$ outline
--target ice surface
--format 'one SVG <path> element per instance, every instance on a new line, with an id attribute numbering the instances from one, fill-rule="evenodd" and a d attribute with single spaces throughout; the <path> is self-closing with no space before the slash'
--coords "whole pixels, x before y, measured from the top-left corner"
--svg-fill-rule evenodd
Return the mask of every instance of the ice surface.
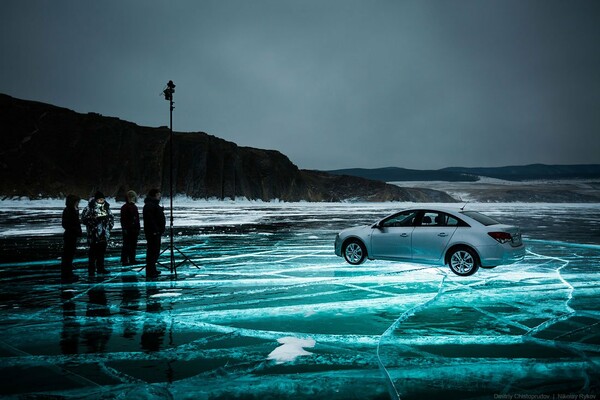
<path id="1" fill-rule="evenodd" d="M 175 212 L 175 244 L 202 268 L 183 263 L 174 280 L 165 268 L 159 280 L 147 282 L 139 268 L 119 267 L 119 233 L 109 248 L 108 267 L 113 274 L 85 279 L 85 242 L 79 244 L 76 263 L 82 282 L 61 286 L 58 271 L 61 246 L 60 214 L 63 202 L 0 202 L 0 331 L 0 396 L 53 396 L 71 398 L 250 398 L 372 399 L 399 398 L 491 399 L 498 395 L 557 394 L 596 394 L 600 388 L 600 205 L 546 204 L 473 204 L 468 207 L 522 227 L 528 252 L 525 260 L 518 264 L 482 270 L 468 279 L 455 276 L 446 268 L 407 263 L 372 261 L 352 267 L 333 254 L 334 233 L 347 227 L 371 222 L 410 204 L 330 204 L 190 201 L 178 199 Z M 138 255 L 143 258 L 143 240 Z"/>

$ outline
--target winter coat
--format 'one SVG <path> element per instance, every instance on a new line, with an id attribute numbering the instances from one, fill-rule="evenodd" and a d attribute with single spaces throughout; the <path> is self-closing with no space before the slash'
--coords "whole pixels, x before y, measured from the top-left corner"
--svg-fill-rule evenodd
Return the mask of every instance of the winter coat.
<path id="1" fill-rule="evenodd" d="M 124 233 L 138 234 L 140 230 L 140 220 L 138 208 L 135 203 L 127 202 L 121 207 L 120 216 L 120 222 Z"/>
<path id="2" fill-rule="evenodd" d="M 163 207 L 159 205 L 159 200 L 152 198 L 147 197 L 144 201 L 145 204 L 143 208 L 144 230 L 146 237 L 152 236 L 161 235 L 165 232 L 166 225 L 166 221 Z"/>
<path id="3" fill-rule="evenodd" d="M 66 207 L 63 211 L 62 216 L 62 226 L 65 230 L 64 235 L 71 237 L 79 237 L 82 235 L 82 231 L 80 222 L 79 217 L 78 210 L 74 208 L 70 207 Z"/>
<path id="4" fill-rule="evenodd" d="M 101 205 L 92 198 L 82 212 L 81 220 L 86 227 L 87 233 L 87 239 L 89 244 L 100 243 L 98 242 L 108 241 L 110 237 L 110 232 L 114 225 L 114 217 L 110 209 L 110 205 L 106 201 Z"/>

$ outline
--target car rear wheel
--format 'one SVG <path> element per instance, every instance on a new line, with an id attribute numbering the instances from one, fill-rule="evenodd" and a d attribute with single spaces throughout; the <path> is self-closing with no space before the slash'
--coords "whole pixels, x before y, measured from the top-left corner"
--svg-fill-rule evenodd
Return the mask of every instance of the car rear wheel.
<path id="1" fill-rule="evenodd" d="M 464 247 L 462 248 L 458 248 L 452 251 L 448 258 L 448 265 L 452 271 L 454 273 L 460 276 L 469 276 L 475 273 L 478 269 L 480 265 L 479 260 L 475 252 L 468 248 Z"/>
<path id="2" fill-rule="evenodd" d="M 356 240 L 351 240 L 344 244 L 343 252 L 345 260 L 349 263 L 353 265 L 358 265 L 364 262 L 366 255 L 366 250 L 363 244 Z"/>

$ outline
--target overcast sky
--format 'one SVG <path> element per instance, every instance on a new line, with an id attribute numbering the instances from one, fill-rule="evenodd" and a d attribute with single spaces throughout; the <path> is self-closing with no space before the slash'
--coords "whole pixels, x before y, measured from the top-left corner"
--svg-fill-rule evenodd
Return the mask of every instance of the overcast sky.
<path id="1" fill-rule="evenodd" d="M 169 125 L 168 102 L 159 96 L 168 79 L 176 82 L 174 130 L 188 132 L 203 131 L 241 145 L 281 151 L 301 168 L 316 169 L 395 167 L 435 169 L 451 166 L 498 166 L 536 163 L 563 164 L 600 163 L 600 1 L 452 0 L 429 1 L 327 0 L 201 0 L 179 1 L 151 0 L 86 0 L 60 1 L 1 0 L 0 35 L 0 92 L 19 98 L 47 102 L 81 112 L 96 112 L 147 126 Z"/>

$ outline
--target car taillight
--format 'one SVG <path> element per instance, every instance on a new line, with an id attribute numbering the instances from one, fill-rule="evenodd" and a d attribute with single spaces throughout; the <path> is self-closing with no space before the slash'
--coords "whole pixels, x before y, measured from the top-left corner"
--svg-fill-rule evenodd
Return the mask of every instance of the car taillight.
<path id="1" fill-rule="evenodd" d="M 504 232 L 487 232 L 489 233 L 487 234 L 500 243 L 503 244 L 512 240 L 512 237 L 510 233 Z"/>

